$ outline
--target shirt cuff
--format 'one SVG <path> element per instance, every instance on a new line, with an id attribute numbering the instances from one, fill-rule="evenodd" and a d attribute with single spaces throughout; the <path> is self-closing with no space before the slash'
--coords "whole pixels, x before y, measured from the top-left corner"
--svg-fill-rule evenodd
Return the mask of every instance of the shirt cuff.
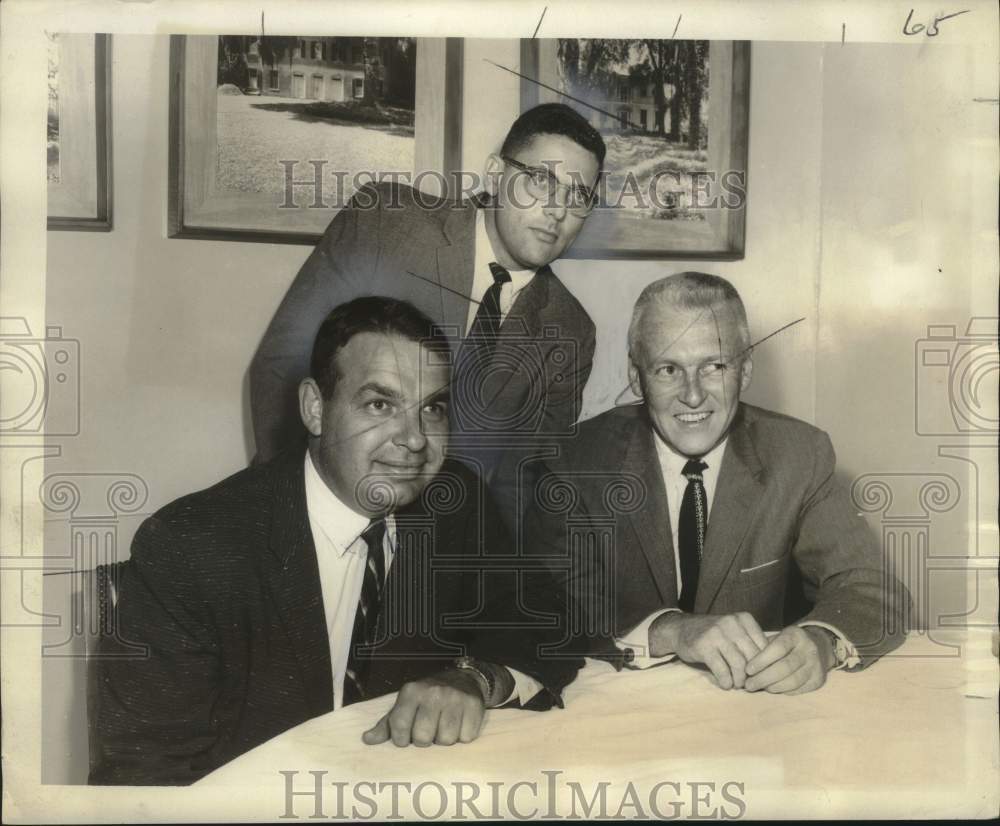
<path id="1" fill-rule="evenodd" d="M 515 669 L 507 667 L 507 670 L 513 678 L 514 682 L 513 688 L 509 696 L 501 703 L 499 707 L 505 706 L 513 701 L 518 701 L 522 706 L 526 704 L 537 694 L 542 690 L 543 685 L 533 678 Z"/>
<path id="2" fill-rule="evenodd" d="M 807 620 L 798 624 L 799 626 L 804 628 L 812 626 L 821 628 L 833 634 L 843 645 L 843 651 L 846 652 L 843 656 L 837 656 L 838 663 L 830 670 L 849 670 L 855 668 L 861 663 L 861 659 L 855 647 L 839 629 L 827 623 L 820 621 Z"/>
<path id="3" fill-rule="evenodd" d="M 650 628 L 657 619 L 665 614 L 679 612 L 678 608 L 669 608 L 653 612 L 624 636 L 615 640 L 616 645 L 621 651 L 629 650 L 633 651 L 631 659 L 625 662 L 625 667 L 635 669 L 645 669 L 671 661 L 675 658 L 677 654 L 671 653 L 657 657 L 650 656 Z"/>

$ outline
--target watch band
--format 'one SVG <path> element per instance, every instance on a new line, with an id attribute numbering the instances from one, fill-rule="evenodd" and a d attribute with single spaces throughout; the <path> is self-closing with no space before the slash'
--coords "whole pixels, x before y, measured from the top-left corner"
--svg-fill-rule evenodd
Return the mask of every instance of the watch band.
<path id="1" fill-rule="evenodd" d="M 845 666 L 849 658 L 849 653 L 847 645 L 840 636 L 833 634 L 834 640 L 834 652 L 836 661 L 835 668 L 841 668 Z"/>
<path id="2" fill-rule="evenodd" d="M 487 694 L 484 700 L 484 705 L 490 707 L 492 699 L 495 693 L 495 680 L 488 670 L 483 668 L 481 664 L 474 658 L 470 656 L 460 656 L 454 660 L 453 664 L 456 669 L 469 671 L 480 676 L 487 686 Z"/>
<path id="3" fill-rule="evenodd" d="M 831 642 L 831 648 L 834 655 L 835 661 L 831 670 L 842 668 L 847 662 L 849 656 L 849 652 L 846 644 L 842 638 L 828 628 L 818 625 L 807 625 L 806 628 L 816 628 L 825 633 Z"/>

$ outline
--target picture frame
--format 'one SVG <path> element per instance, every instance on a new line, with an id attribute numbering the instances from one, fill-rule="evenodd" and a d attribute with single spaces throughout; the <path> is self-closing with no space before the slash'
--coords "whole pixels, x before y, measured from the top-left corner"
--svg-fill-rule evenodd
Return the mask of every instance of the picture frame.
<path id="1" fill-rule="evenodd" d="M 283 193 L 238 191 L 227 187 L 220 161 L 219 106 L 219 63 L 220 35 L 173 35 L 170 44 L 170 85 L 168 205 L 168 237 L 314 245 L 349 195 L 325 183 L 321 192 L 315 187 L 297 187 L 289 200 L 287 187 Z M 415 38 L 416 52 L 412 118 L 412 167 L 410 179 L 431 195 L 450 195 L 461 155 L 461 89 L 463 42 L 460 38 Z M 252 68 L 246 83 L 258 85 L 245 91 L 262 97 L 246 104 L 257 110 L 295 111 L 291 118 L 319 122 L 325 118 L 314 116 L 315 106 L 362 95 L 368 76 L 357 71 L 357 55 L 334 55 L 335 40 L 371 40 L 375 38 L 336 38 L 315 36 L 281 39 L 293 41 L 282 54 L 281 71 L 262 60 Z M 331 175 L 338 167 L 336 158 L 295 158 L 291 161 L 275 158 L 275 163 L 293 163 L 292 172 L 280 171 L 293 181 Z M 343 80 L 339 98 L 330 94 L 332 81 Z M 269 93 L 280 96 L 272 103 L 265 99 Z"/>
<path id="2" fill-rule="evenodd" d="M 589 83 L 576 86 L 565 67 L 579 58 L 580 47 L 572 51 L 572 41 L 553 39 L 527 39 L 521 41 L 521 111 L 543 102 L 564 102 L 582 112 L 603 134 L 609 149 L 599 189 L 600 200 L 565 257 L 584 259 L 685 259 L 736 260 L 744 257 L 745 242 L 749 116 L 750 43 L 745 41 L 574 41 L 578 44 L 616 44 L 618 61 L 605 57 L 600 82 L 591 81 L 593 71 L 579 72 Z M 665 123 L 672 113 L 663 103 L 683 86 L 663 83 L 664 94 L 656 101 L 655 78 L 650 67 L 657 65 L 646 51 L 645 65 L 640 61 L 644 50 L 663 43 L 670 51 L 684 44 L 707 44 L 707 58 L 703 58 L 703 94 L 708 96 L 707 116 L 700 102 L 698 138 L 692 141 L 688 113 L 676 123 L 684 141 L 671 143 L 664 137 Z M 638 170 L 629 181 L 629 170 Z"/>
<path id="3" fill-rule="evenodd" d="M 113 228 L 112 211 L 112 36 L 108 34 L 60 34 L 50 35 L 47 197 L 47 226 L 49 230 L 109 231 Z"/>

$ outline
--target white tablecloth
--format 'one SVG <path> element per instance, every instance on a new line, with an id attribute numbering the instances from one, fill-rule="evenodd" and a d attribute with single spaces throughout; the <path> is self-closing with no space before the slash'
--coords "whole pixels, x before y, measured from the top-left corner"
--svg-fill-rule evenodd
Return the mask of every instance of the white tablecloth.
<path id="1" fill-rule="evenodd" d="M 313 719 L 254 749 L 203 779 L 197 787 L 210 788 L 232 800 L 233 816 L 270 819 L 289 814 L 305 819 L 319 811 L 326 818 L 409 817 L 586 815 L 668 817 L 711 814 L 717 817 L 943 817 L 996 815 L 998 796 L 998 670 L 989 631 L 911 635 L 903 647 L 862 673 L 832 672 L 821 691 L 793 697 L 718 689 L 707 672 L 679 663 L 619 673 L 603 662 L 591 661 L 565 693 L 565 708 L 543 713 L 509 710 L 491 711 L 478 740 L 471 744 L 427 748 L 363 745 L 360 734 L 393 704 L 391 695 Z"/>

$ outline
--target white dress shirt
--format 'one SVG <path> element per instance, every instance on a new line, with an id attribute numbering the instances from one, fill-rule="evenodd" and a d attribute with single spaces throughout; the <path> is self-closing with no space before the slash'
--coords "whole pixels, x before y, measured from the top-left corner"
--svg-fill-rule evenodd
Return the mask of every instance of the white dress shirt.
<path id="1" fill-rule="evenodd" d="M 665 486 L 673 549 L 678 594 L 681 594 L 682 581 L 678 535 L 680 508 L 688 482 L 682 471 L 689 458 L 672 450 L 655 432 L 654 439 L 658 461 Z M 635 655 L 630 667 L 641 669 L 672 660 L 676 655 L 671 653 L 658 657 L 650 657 L 650 627 L 663 614 L 679 611 L 678 607 L 655 611 L 617 642 L 620 649 L 631 648 Z M 708 525 L 711 521 L 711 511 L 727 439 L 723 440 L 701 459 L 707 466 L 702 473 L 703 485 L 705 489 Z M 845 643 L 848 654 L 847 662 L 837 667 L 850 668 L 860 661 L 855 648 L 838 629 L 827 623 L 811 621 L 800 623 L 803 628 L 812 625 L 824 628 L 832 633 Z"/>
<path id="2" fill-rule="evenodd" d="M 494 283 L 494 278 L 489 266 L 490 262 L 497 262 L 486 228 L 485 215 L 485 208 L 479 208 L 476 215 L 474 274 L 469 311 L 467 318 L 466 333 L 470 330 L 479 307 L 487 291 Z M 511 281 L 502 285 L 500 295 L 501 324 L 508 314 L 520 292 L 530 283 L 536 272 L 533 268 L 525 270 L 509 270 Z"/>
<path id="3" fill-rule="evenodd" d="M 343 706 L 343 686 L 358 605 L 362 591 L 368 548 L 361 534 L 368 527 L 370 519 L 351 510 L 332 492 L 319 475 L 307 451 L 305 461 L 305 488 L 308 517 L 316 551 L 330 652 L 335 710 Z M 386 517 L 386 529 L 383 540 L 387 576 L 395 553 L 395 520 L 391 515 Z"/>
<path id="4" fill-rule="evenodd" d="M 368 548 L 361 534 L 368 527 L 370 519 L 353 511 L 332 492 L 319 475 L 307 450 L 305 458 L 304 474 L 307 512 L 316 552 L 329 646 L 333 684 L 333 709 L 343 707 L 343 686 L 358 605 L 362 589 L 367 560 Z M 531 677 L 513 669 L 508 669 L 514 679 L 514 690 L 504 703 L 517 699 L 524 704 L 541 690 L 541 685 Z M 387 577 L 395 554 L 396 528 L 394 517 L 386 516 L 386 529 L 383 541 Z"/>

